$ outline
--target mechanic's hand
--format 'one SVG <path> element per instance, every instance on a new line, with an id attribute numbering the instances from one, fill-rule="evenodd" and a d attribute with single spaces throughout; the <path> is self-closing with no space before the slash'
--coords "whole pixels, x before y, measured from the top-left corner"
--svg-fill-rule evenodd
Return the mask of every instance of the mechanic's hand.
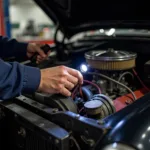
<path id="1" fill-rule="evenodd" d="M 46 55 L 40 47 L 44 46 L 44 44 L 29 43 L 27 47 L 27 56 L 29 59 L 36 53 L 40 54 L 37 56 L 36 64 L 37 63 L 38 64 L 47 59 L 50 53 L 50 50 Z"/>
<path id="2" fill-rule="evenodd" d="M 78 71 L 64 66 L 56 66 L 58 67 L 54 67 L 46 69 L 42 69 L 41 72 L 41 79 L 38 91 L 51 94 L 59 93 L 65 96 L 71 96 L 71 92 L 70 91 L 74 88 L 76 84 L 80 83 L 81 85 L 83 82 L 83 78 L 82 74 Z"/>

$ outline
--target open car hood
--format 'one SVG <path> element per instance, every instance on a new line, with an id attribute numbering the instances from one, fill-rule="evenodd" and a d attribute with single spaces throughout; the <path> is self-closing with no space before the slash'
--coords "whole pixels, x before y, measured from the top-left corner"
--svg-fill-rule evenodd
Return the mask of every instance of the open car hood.
<path id="1" fill-rule="evenodd" d="M 126 2 L 120 1 L 118 4 L 113 1 L 87 0 L 34 0 L 44 11 L 51 18 L 55 24 L 60 26 L 62 32 L 68 37 L 70 37 L 77 33 L 84 31 L 102 28 L 120 28 L 149 29 L 150 27 L 150 12 L 149 5 L 145 2 L 141 3 L 141 1 L 132 4 L 125 1 Z"/>

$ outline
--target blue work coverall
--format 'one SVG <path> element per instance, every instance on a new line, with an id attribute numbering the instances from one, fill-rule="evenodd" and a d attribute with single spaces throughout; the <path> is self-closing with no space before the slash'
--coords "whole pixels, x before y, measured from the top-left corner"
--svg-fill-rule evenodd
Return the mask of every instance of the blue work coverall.
<path id="1" fill-rule="evenodd" d="M 37 68 L 27 66 L 19 64 L 18 62 L 13 62 L 7 63 L 9 62 L 4 62 L 3 59 L 6 58 L 15 56 L 17 58 L 26 59 L 27 47 L 28 44 L 26 43 L 21 43 L 14 39 L 9 39 L 6 37 L 0 36 L 0 100 L 4 100 L 12 98 L 16 96 L 18 96 L 23 93 L 31 93 L 36 91 L 40 83 L 40 70 Z"/>

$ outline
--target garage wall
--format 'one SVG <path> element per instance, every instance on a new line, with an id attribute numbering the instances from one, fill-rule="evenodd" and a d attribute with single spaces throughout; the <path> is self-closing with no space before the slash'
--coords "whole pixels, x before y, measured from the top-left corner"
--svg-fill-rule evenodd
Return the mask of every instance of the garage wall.
<path id="1" fill-rule="evenodd" d="M 50 19 L 41 9 L 36 3 L 30 0 L 30 4 L 29 2 L 24 3 L 24 1 L 16 1 L 15 3 L 11 3 L 10 8 L 9 6 L 10 16 L 10 22 L 13 23 L 20 23 L 20 28 L 15 30 L 12 30 L 12 36 L 14 37 L 23 31 L 24 28 L 27 23 L 28 20 L 33 19 L 37 25 L 42 24 L 48 24 L 53 25 L 53 23 Z"/>
<path id="2" fill-rule="evenodd" d="M 23 22 L 27 21 L 29 19 L 33 19 L 38 23 L 52 23 L 51 21 L 43 11 L 36 5 L 21 5 L 21 8 L 20 5 L 11 5 L 10 8 L 10 17 L 12 22 L 20 21 Z"/>

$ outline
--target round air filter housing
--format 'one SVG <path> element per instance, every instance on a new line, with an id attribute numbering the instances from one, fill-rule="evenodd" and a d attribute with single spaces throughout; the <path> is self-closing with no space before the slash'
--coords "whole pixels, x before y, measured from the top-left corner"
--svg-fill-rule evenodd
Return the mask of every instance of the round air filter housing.
<path id="1" fill-rule="evenodd" d="M 113 49 L 109 49 L 107 50 L 96 50 L 90 51 L 86 53 L 85 52 L 85 57 L 88 64 L 93 68 L 101 70 L 125 70 L 130 69 L 134 67 L 135 67 L 135 61 L 137 54 L 132 52 L 122 51 L 118 51 Z"/>

